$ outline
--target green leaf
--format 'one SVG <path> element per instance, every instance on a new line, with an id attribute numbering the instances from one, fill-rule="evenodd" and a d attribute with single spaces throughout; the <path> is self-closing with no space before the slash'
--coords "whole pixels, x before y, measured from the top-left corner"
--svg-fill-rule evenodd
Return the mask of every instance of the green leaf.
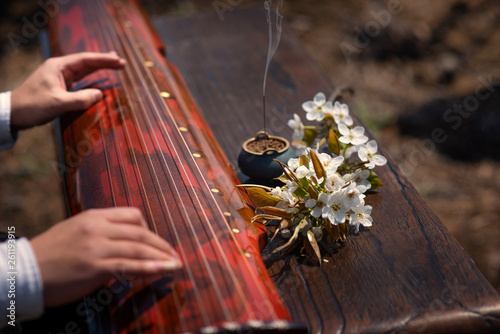
<path id="1" fill-rule="evenodd" d="M 278 180 L 282 182 L 282 183 L 286 183 L 287 180 L 289 180 L 287 176 L 285 175 L 287 174 L 282 174 L 282 175 L 274 179 L 277 180 Z"/>
<path id="2" fill-rule="evenodd" d="M 307 231 L 307 238 L 304 238 L 304 246 L 309 255 L 317 260 L 320 266 L 321 266 L 321 255 L 319 247 L 314 235 L 312 231 L 308 230 L 310 231 Z"/>
<path id="3" fill-rule="evenodd" d="M 304 135 L 302 140 L 308 145 L 306 146 L 312 146 L 318 134 L 317 131 L 316 131 L 312 129 L 307 129 L 307 127 L 304 131 Z"/>
<path id="4" fill-rule="evenodd" d="M 299 179 L 300 183 L 300 186 L 302 186 L 302 188 L 307 189 L 309 186 L 309 179 L 308 181 L 307 177 L 302 177 L 304 178 Z"/>
<path id="5" fill-rule="evenodd" d="M 293 193 L 296 197 L 301 198 L 308 197 L 309 193 L 304 189 L 302 187 L 298 187 Z"/>
<path id="6" fill-rule="evenodd" d="M 370 176 L 366 179 L 370 182 L 371 186 L 370 190 L 374 190 L 384 185 L 383 184 L 383 183 L 377 174 L 371 170 L 369 171 L 371 172 Z"/>
<path id="7" fill-rule="evenodd" d="M 308 227 L 308 223 L 306 220 L 302 220 L 295 229 L 293 234 L 289 240 L 288 241 L 288 242 L 281 246 L 275 249 L 272 253 L 274 253 L 284 250 L 293 245 L 294 242 L 298 239 L 299 233 L 302 230 L 307 227 Z"/>
<path id="8" fill-rule="evenodd" d="M 313 150 L 310 150 L 309 152 L 310 156 L 317 178 L 320 178 L 325 177 L 326 179 L 326 173 L 325 173 L 323 165 L 316 154 Z"/>
<path id="9" fill-rule="evenodd" d="M 308 168 L 309 168 L 309 164 L 310 160 L 308 156 L 304 154 L 300 156 L 300 161 L 299 159 L 300 166 L 304 166 Z"/>
<path id="10" fill-rule="evenodd" d="M 333 130 L 334 129 L 330 129 L 329 133 L 328 146 L 329 151 L 337 156 L 340 155 L 340 144 L 337 136 Z"/>
<path id="11" fill-rule="evenodd" d="M 269 192 L 273 189 L 271 188 L 258 185 L 237 185 L 236 187 L 241 190 L 243 190 L 247 194 L 254 205 L 256 207 L 275 206 L 282 199 L 272 196 Z"/>
<path id="12" fill-rule="evenodd" d="M 292 212 L 282 209 L 271 206 L 267 206 L 263 207 L 259 207 L 259 209 L 263 211 L 266 214 L 277 216 L 284 218 L 292 218 L 293 214 Z"/>

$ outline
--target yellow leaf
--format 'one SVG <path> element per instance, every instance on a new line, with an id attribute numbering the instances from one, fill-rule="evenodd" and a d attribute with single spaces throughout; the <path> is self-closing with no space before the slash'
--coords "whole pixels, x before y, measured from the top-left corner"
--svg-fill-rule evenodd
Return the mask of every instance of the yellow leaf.
<path id="1" fill-rule="evenodd" d="M 348 228 L 347 223 L 342 223 L 338 225 L 339 227 L 340 235 L 340 239 L 343 243 L 345 241 L 348 233 Z"/>
<path id="2" fill-rule="evenodd" d="M 254 205 L 256 207 L 275 206 L 282 199 L 275 197 L 270 194 L 271 188 L 258 185 L 237 185 L 236 187 L 241 190 L 244 190 Z"/>
<path id="3" fill-rule="evenodd" d="M 263 211 L 266 214 L 268 214 L 281 217 L 284 218 L 292 218 L 293 214 L 292 212 L 282 209 L 271 206 L 266 206 L 264 207 L 259 207 L 259 209 Z"/>
<path id="4" fill-rule="evenodd" d="M 319 265 L 321 265 L 321 255 L 319 247 L 314 235 L 312 231 L 309 230 L 307 233 L 307 238 L 304 239 L 304 245 L 307 252 L 318 261 Z"/>
<path id="5" fill-rule="evenodd" d="M 286 219 L 285 219 L 281 221 L 280 225 L 276 230 L 273 236 L 270 241 L 271 242 L 272 242 L 279 232 L 283 230 L 288 228 L 290 224 L 290 221 Z"/>
<path id="6" fill-rule="evenodd" d="M 293 245 L 293 244 L 297 239 L 300 231 L 305 228 L 308 227 L 308 224 L 306 220 L 302 220 L 302 222 L 296 227 L 292 236 L 288 241 L 288 242 L 272 251 L 275 253 L 285 249 Z"/>

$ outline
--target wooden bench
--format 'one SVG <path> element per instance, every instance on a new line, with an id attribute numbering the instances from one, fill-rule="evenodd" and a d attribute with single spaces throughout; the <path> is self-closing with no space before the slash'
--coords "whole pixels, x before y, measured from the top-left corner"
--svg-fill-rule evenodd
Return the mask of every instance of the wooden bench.
<path id="1" fill-rule="evenodd" d="M 376 169 L 386 186 L 367 196 L 367 203 L 373 206 L 374 225 L 370 230 L 349 237 L 345 246 L 319 267 L 304 257 L 290 256 L 284 258 L 265 251 L 263 255 L 269 271 L 294 319 L 308 324 L 312 333 L 371 332 L 470 332 L 498 332 L 500 328 L 500 296 L 479 271 L 470 258 L 398 169 L 391 159 L 386 166 Z M 223 22 L 215 12 L 188 17 L 163 17 L 155 20 L 154 24 L 166 46 L 167 56 L 179 69 L 196 101 L 234 169 L 239 171 L 236 163 L 241 143 L 262 128 L 262 81 L 268 43 L 266 14 L 263 8 L 238 9 L 225 13 Z M 310 61 L 297 39 L 285 27 L 278 50 L 270 66 L 267 87 L 268 128 L 272 134 L 291 138 L 291 131 L 286 124 L 294 113 L 301 113 L 301 103 L 312 98 L 319 90 L 329 94 L 334 88 L 319 67 Z M 247 182 L 246 176 L 239 173 L 242 183 Z"/>

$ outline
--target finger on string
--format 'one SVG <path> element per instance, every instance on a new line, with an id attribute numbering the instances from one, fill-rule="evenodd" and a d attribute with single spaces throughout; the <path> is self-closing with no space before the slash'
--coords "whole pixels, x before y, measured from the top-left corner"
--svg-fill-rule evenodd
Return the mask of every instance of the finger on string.
<path id="1" fill-rule="evenodd" d="M 102 229 L 103 229 L 102 233 L 112 240 L 126 240 L 144 243 L 156 248 L 173 256 L 178 257 L 178 255 L 174 248 L 166 241 L 161 237 L 149 230 L 139 226 L 119 224 L 103 224 Z"/>
<path id="2" fill-rule="evenodd" d="M 113 208 L 98 209 L 100 214 L 104 218 L 111 222 L 116 222 L 126 224 L 130 224 L 142 226 L 147 227 L 147 224 L 143 215 L 141 211 L 134 207 L 111 207 Z"/>
<path id="3" fill-rule="evenodd" d="M 124 67 L 126 63 L 124 59 L 119 57 L 115 52 L 102 53 L 92 52 L 84 52 L 65 56 L 59 58 L 63 71 L 63 75 L 66 80 L 77 81 L 89 74 L 97 70 L 106 68 L 113 69 L 119 69 Z"/>
<path id="4" fill-rule="evenodd" d="M 127 240 L 106 240 L 101 243 L 100 248 L 100 255 L 104 258 L 114 258 L 137 259 L 147 260 L 168 261 L 180 261 L 175 253 L 169 253 L 155 247 L 146 243 Z"/>
<path id="5" fill-rule="evenodd" d="M 178 271 L 182 268 L 182 263 L 175 261 L 162 261 L 146 260 L 124 259 L 106 259 L 101 261 L 99 265 L 103 272 L 118 272 L 133 276 L 135 275 L 140 276 L 149 276 L 153 275 L 174 273 Z M 134 280 L 134 277 L 130 278 Z"/>

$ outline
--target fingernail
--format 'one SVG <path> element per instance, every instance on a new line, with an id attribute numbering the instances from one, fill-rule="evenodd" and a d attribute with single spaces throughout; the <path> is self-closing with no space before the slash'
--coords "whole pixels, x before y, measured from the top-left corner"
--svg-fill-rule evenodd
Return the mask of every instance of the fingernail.
<path id="1" fill-rule="evenodd" d="M 178 261 L 165 261 L 163 264 L 164 270 L 166 271 L 170 271 L 182 268 L 182 263 Z"/>
<path id="2" fill-rule="evenodd" d="M 95 90 L 93 93 L 93 97 L 94 103 L 100 101 L 102 99 L 103 95 L 101 91 L 99 90 Z"/>

